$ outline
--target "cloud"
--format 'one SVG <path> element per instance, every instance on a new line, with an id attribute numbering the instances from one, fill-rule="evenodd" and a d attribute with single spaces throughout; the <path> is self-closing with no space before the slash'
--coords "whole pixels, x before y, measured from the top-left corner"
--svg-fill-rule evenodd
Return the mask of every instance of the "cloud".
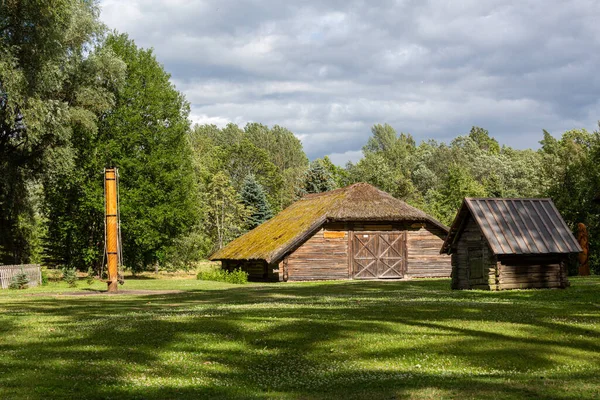
<path id="1" fill-rule="evenodd" d="M 345 166 L 349 162 L 357 163 L 361 159 L 363 155 L 362 151 L 359 150 L 355 151 L 349 151 L 342 153 L 332 153 L 328 155 L 331 161 L 335 164 L 339 166 Z"/>
<path id="2" fill-rule="evenodd" d="M 537 146 L 543 127 L 556 134 L 574 128 L 594 129 L 600 116 L 600 77 L 596 72 L 600 59 L 600 2 L 590 0 L 558 1 L 416 1 L 406 0 L 373 2 L 332 0 L 297 2 L 283 2 L 271 0 L 169 1 L 127 1 L 106 0 L 101 3 L 103 21 L 112 28 L 128 33 L 141 46 L 154 48 L 158 59 L 172 75 L 173 81 L 192 103 L 192 121 L 222 125 L 231 122 L 242 124 L 252 121 L 285 126 L 300 138 L 310 158 L 328 155 L 343 164 L 348 159 L 356 160 L 375 123 L 389 123 L 399 132 L 411 133 L 417 140 L 447 140 L 469 131 L 472 124 L 484 127 L 502 143 L 519 148 Z"/>

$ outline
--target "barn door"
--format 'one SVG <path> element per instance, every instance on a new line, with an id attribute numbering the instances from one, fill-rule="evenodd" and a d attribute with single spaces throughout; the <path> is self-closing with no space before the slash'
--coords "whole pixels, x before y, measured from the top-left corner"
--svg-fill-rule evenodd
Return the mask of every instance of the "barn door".
<path id="1" fill-rule="evenodd" d="M 355 232 L 353 236 L 353 243 L 352 247 L 353 251 L 353 279 L 383 279 L 387 278 L 394 279 L 402 278 L 403 276 L 405 258 L 404 243 L 404 232 Z"/>
<path id="2" fill-rule="evenodd" d="M 353 277 L 356 279 L 376 279 L 378 276 L 378 267 L 377 258 L 378 251 L 377 234 L 360 233 L 355 233 L 353 236 Z"/>
<path id="3" fill-rule="evenodd" d="M 378 278 L 394 278 L 398 279 L 403 277 L 404 253 L 404 233 L 401 232 L 378 233 L 379 250 L 378 271 Z"/>

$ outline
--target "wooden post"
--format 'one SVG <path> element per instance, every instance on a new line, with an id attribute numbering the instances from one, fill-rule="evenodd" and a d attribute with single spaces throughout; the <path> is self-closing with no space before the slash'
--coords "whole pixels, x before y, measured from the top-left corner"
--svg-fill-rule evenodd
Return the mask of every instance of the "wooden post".
<path id="1" fill-rule="evenodd" d="M 582 223 L 578 223 L 577 228 L 577 239 L 583 251 L 578 255 L 579 267 L 579 272 L 578 270 L 580 276 L 590 276 L 589 255 L 589 241 L 588 232 L 586 226 Z"/>
<path id="2" fill-rule="evenodd" d="M 117 190 L 117 172 L 116 168 L 105 169 L 105 199 L 106 233 L 105 241 L 107 256 L 108 282 L 108 292 L 118 292 L 118 275 L 119 253 L 118 217 Z"/>

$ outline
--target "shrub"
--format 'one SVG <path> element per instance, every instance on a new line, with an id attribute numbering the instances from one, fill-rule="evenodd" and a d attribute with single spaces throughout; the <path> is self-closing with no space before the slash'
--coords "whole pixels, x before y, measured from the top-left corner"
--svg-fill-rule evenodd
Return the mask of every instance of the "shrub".
<path id="1" fill-rule="evenodd" d="M 49 283 L 49 276 L 48 271 L 46 267 L 42 267 L 41 270 L 41 284 L 45 286 L 46 285 Z"/>
<path id="2" fill-rule="evenodd" d="M 165 253 L 161 267 L 171 272 L 179 270 L 188 271 L 194 268 L 195 263 L 207 257 L 211 252 L 213 245 L 211 240 L 203 230 L 195 229 L 190 233 L 175 240 L 172 246 L 169 247 Z"/>
<path id="3" fill-rule="evenodd" d="M 89 267 L 87 272 L 86 281 L 88 285 L 92 285 L 93 284 L 95 280 L 94 271 L 92 267 Z"/>
<path id="4" fill-rule="evenodd" d="M 11 289 L 27 289 L 28 287 L 29 279 L 27 275 L 22 270 L 22 272 L 12 277 L 9 287 Z"/>
<path id="5" fill-rule="evenodd" d="M 48 280 L 52 282 L 58 282 L 62 280 L 62 269 L 49 269 L 51 270 L 47 270 L 47 272 Z"/>
<path id="6" fill-rule="evenodd" d="M 248 274 L 240 269 L 236 269 L 230 272 L 219 268 L 215 268 L 205 271 L 200 271 L 197 276 L 197 279 L 202 280 L 206 280 L 223 282 L 235 284 L 244 284 L 248 282 Z"/>
<path id="7" fill-rule="evenodd" d="M 63 275 L 63 280 L 67 283 L 69 287 L 76 287 L 78 278 L 77 277 L 77 273 L 76 268 L 68 268 L 66 267 L 62 269 Z"/>

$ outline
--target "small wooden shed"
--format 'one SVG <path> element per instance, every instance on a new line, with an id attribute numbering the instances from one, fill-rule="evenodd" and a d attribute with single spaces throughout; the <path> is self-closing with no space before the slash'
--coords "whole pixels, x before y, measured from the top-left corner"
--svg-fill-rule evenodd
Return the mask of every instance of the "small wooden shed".
<path id="1" fill-rule="evenodd" d="M 569 255 L 579 253 L 581 249 L 575 238 L 553 203 L 550 199 L 465 198 L 459 211 L 442 246 L 441 253 L 452 255 L 452 289 L 481 289 L 490 290 L 540 288 L 566 288 L 569 284 L 567 278 L 567 260 Z"/>
<path id="2" fill-rule="evenodd" d="M 249 279 L 278 281 L 297 280 L 358 279 L 398 279 L 408 277 L 449 277 L 451 272 L 450 256 L 439 254 L 439 249 L 448 231 L 447 227 L 425 213 L 366 183 L 358 183 L 347 187 L 323 193 L 307 195 L 284 210 L 270 220 L 232 242 L 214 254 L 210 259 L 221 261 L 224 269 L 231 270 L 239 268 L 249 273 Z"/>

